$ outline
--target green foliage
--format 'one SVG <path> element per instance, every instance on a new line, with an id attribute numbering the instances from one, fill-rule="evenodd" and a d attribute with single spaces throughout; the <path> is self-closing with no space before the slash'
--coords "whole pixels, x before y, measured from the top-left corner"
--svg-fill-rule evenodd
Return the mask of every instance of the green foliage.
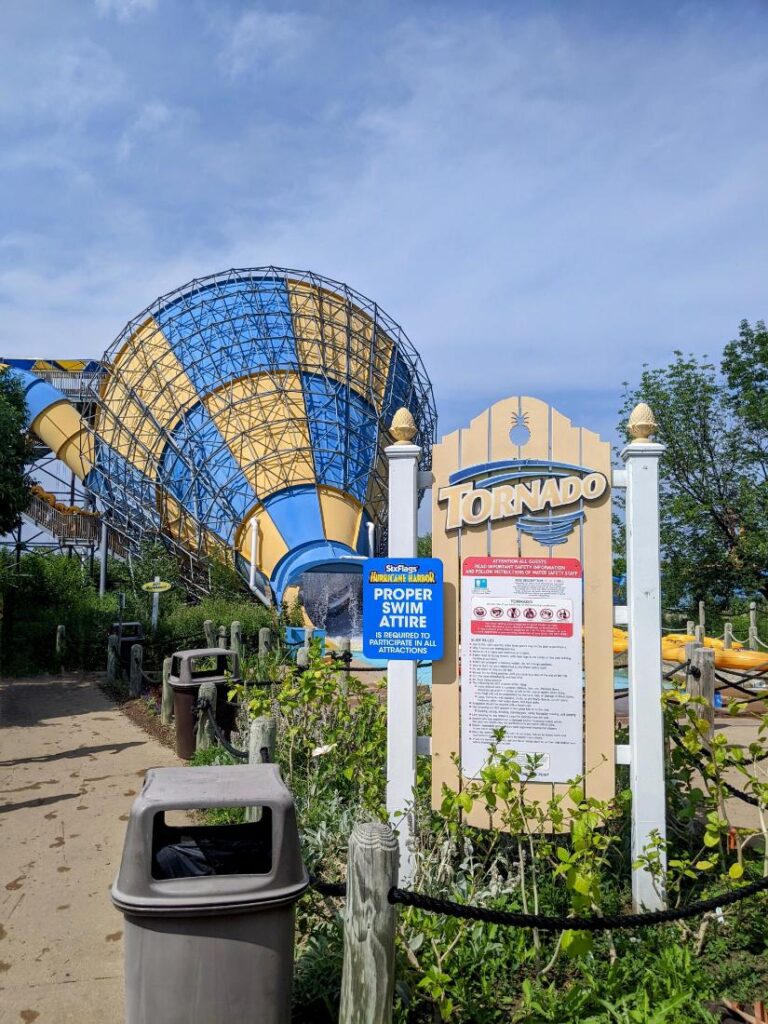
<path id="1" fill-rule="evenodd" d="M 14 553 L 0 550 L 0 596 L 3 606 L 2 631 L 2 671 L 9 675 L 23 675 L 43 671 L 58 671 L 61 667 L 90 669 L 103 668 L 105 663 L 106 638 L 110 625 L 117 617 L 117 599 L 113 593 L 101 601 L 86 568 L 78 559 L 59 555 L 46 555 L 32 552 L 23 554 L 17 568 Z M 62 664 L 55 652 L 56 627 L 62 623 L 66 630 L 66 650 Z"/>
<path id="2" fill-rule="evenodd" d="M 706 599 L 722 609 L 736 592 L 768 593 L 764 572 L 768 559 L 768 343 L 765 325 L 759 321 L 753 329 L 744 320 L 738 338 L 725 347 L 720 369 L 708 360 L 677 352 L 669 366 L 653 369 L 645 366 L 637 385 L 628 388 L 621 414 L 624 421 L 638 400 L 649 403 L 659 424 L 658 439 L 666 445 L 661 468 L 661 536 L 664 562 L 663 583 L 665 606 L 694 607 L 697 600 Z"/>
<path id="3" fill-rule="evenodd" d="M 382 814 L 384 802 L 385 708 L 377 693 L 368 689 L 354 677 L 348 679 L 321 656 L 319 643 L 310 644 L 308 669 L 301 671 L 291 664 L 278 684 L 270 688 L 250 686 L 247 674 L 243 684 L 233 688 L 229 697 L 247 705 L 250 717 L 276 714 L 278 722 L 278 756 L 286 783 L 299 801 L 305 801 L 307 807 L 332 796 L 369 815 Z"/>
<path id="4" fill-rule="evenodd" d="M 418 537 L 417 542 L 417 557 L 432 557 L 432 534 L 429 533 Z"/>
<path id="5" fill-rule="evenodd" d="M 24 553 L 17 568 L 13 551 L 0 551 L 0 600 L 3 606 L 2 631 L 2 668 L 8 675 L 22 675 L 45 671 L 57 671 L 63 667 L 55 652 L 56 627 L 62 623 L 66 629 L 66 649 L 63 666 L 69 669 L 100 670 L 105 667 L 107 634 L 118 617 L 118 592 L 126 594 L 124 621 L 142 621 L 147 637 L 144 661 L 145 671 L 160 670 L 163 657 L 174 650 L 204 646 L 203 622 L 208 619 L 229 629 L 232 621 L 240 621 L 245 650 L 256 651 L 260 627 L 280 628 L 274 613 L 238 589 L 222 596 L 211 596 L 193 605 L 179 578 L 176 562 L 160 544 L 146 546 L 140 556 L 124 562 L 111 558 L 108 567 L 109 590 L 102 600 L 97 591 L 97 565 L 91 578 L 87 562 L 61 554 Z M 157 634 L 150 634 L 152 596 L 140 588 L 157 575 L 175 585 L 160 597 L 160 615 Z"/>
<path id="6" fill-rule="evenodd" d="M 499 1024 L 513 1022 L 532 1024 L 713 1024 L 705 1001 L 725 996 L 745 1000 L 761 997 L 768 979 L 764 919 L 768 900 L 763 896 L 687 922 L 649 928 L 587 934 L 574 930 L 557 933 L 502 927 L 402 907 L 398 914 L 395 1024 Z M 505 749 L 503 733 L 498 731 L 479 774 L 457 793 L 444 786 L 439 813 L 431 808 L 429 769 L 420 764 L 414 801 L 415 857 L 413 888 L 431 895 L 496 909 L 563 916 L 624 913 L 630 909 L 629 794 L 624 790 L 605 802 L 585 795 L 584 778 L 544 798 L 531 785 L 537 761 Z M 303 852 L 310 873 L 332 881 L 345 877 L 346 841 L 356 820 L 383 816 L 385 725 L 381 694 L 339 674 L 313 647 L 307 673 L 273 660 L 248 662 L 246 682 L 232 691 L 250 715 L 275 714 L 278 722 L 277 760 L 296 801 Z M 763 864 L 764 830 L 732 828 L 727 812 L 724 772 L 739 773 L 741 788 L 757 796 L 764 813 L 768 790 L 758 758 L 766 748 L 768 716 L 759 722 L 757 741 L 743 748 L 718 732 L 710 738 L 697 715 L 702 703 L 678 692 L 665 697 L 666 728 L 680 740 L 672 745 L 668 765 L 669 839 L 653 838 L 641 860 L 660 880 L 663 857 L 668 861 L 667 895 L 672 905 L 683 905 L 759 877 L 768 866 Z M 312 892 L 297 906 L 297 954 L 294 1020 L 315 1024 L 336 1021 L 342 957 L 341 902 Z M 467 822 L 488 815 L 495 828 L 478 829 Z M 269 672 L 273 686 L 257 689 L 250 681 Z M 693 766 L 691 756 L 704 760 L 702 773 Z"/>
<path id="7" fill-rule="evenodd" d="M 297 594 L 290 603 L 283 601 L 282 620 L 286 626 L 297 627 L 302 627 L 305 625 L 303 611 L 303 607 L 300 596 L 301 595 Z"/>
<path id="8" fill-rule="evenodd" d="M 0 369 L 0 471 L 0 534 L 7 533 L 14 529 L 21 514 L 29 503 L 28 481 L 25 469 L 25 459 L 28 447 L 25 430 L 26 418 L 26 404 L 23 389 L 18 381 L 5 369 Z"/>
<path id="9" fill-rule="evenodd" d="M 178 603 L 168 611 L 163 610 L 163 600 L 166 595 L 161 596 L 161 614 L 156 635 L 148 646 L 150 662 L 161 666 L 163 656 L 174 650 L 204 646 L 203 622 L 211 619 L 217 626 L 226 625 L 228 635 L 232 621 L 241 621 L 243 644 L 247 651 L 257 651 L 259 629 L 266 626 L 275 629 L 275 620 L 272 612 L 259 603 L 247 599 L 243 600 L 221 597 L 206 598 L 194 605 Z M 141 619 L 149 624 L 149 614 L 142 600 Z"/>

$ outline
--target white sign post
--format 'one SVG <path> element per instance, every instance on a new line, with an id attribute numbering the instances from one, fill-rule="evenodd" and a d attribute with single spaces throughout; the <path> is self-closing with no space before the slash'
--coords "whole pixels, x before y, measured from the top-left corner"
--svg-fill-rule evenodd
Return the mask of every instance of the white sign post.
<path id="1" fill-rule="evenodd" d="M 632 861 L 644 853 L 654 833 L 666 840 L 663 714 L 661 704 L 661 613 L 659 515 L 659 461 L 665 446 L 648 440 L 656 426 L 651 409 L 641 404 L 633 412 L 629 422 L 629 430 L 634 439 L 621 453 L 627 468 L 626 519 L 630 764 L 632 802 Z M 663 888 L 646 868 L 632 868 L 632 892 L 634 909 L 662 910 L 666 902 Z M 662 870 L 666 871 L 666 858 L 662 849 Z"/>
<path id="2" fill-rule="evenodd" d="M 151 622 L 151 629 L 153 634 L 156 632 L 159 619 L 159 609 L 160 591 L 154 591 L 152 597 Z M 161 582 L 160 576 L 155 575 L 153 582 L 157 584 Z"/>
<path id="3" fill-rule="evenodd" d="M 405 884 L 411 879 L 413 859 L 410 842 L 412 828 L 408 809 L 413 801 L 413 793 L 416 782 L 416 661 L 389 660 L 387 672 L 387 775 L 386 804 L 393 827 L 397 830 L 400 853 L 400 883 Z M 417 430 L 409 412 L 401 409 L 394 416 L 392 433 L 398 442 L 385 449 L 389 470 L 388 519 L 388 554 L 390 558 L 403 559 L 416 557 L 417 548 L 418 466 L 421 448 L 410 443 Z"/>

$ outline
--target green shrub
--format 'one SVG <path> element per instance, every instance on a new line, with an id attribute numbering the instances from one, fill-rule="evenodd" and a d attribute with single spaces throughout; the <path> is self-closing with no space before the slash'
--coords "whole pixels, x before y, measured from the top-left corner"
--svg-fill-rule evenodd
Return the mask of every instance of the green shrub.
<path id="1" fill-rule="evenodd" d="M 123 562 L 111 558 L 108 567 L 108 590 L 104 598 L 98 596 L 98 564 L 91 576 L 87 562 L 63 554 L 24 552 L 17 567 L 13 553 L 0 550 L 0 604 L 3 613 L 0 634 L 0 670 L 8 676 L 67 670 L 103 670 L 106 660 L 106 639 L 111 626 L 118 618 L 118 592 L 125 595 L 124 621 L 141 621 L 147 636 L 143 665 L 147 671 L 160 670 L 163 658 L 175 650 L 205 646 L 203 622 L 208 619 L 227 628 L 228 637 L 232 621 L 240 620 L 245 650 L 256 651 L 260 627 L 281 628 L 275 610 L 267 608 L 243 590 L 242 581 L 225 592 L 225 582 L 231 582 L 231 572 L 225 565 L 211 570 L 213 595 L 202 600 L 190 596 L 179 579 L 176 564 L 161 545 L 149 545 L 139 557 Z M 157 576 L 174 584 L 171 590 L 161 594 L 158 630 L 153 636 L 150 630 L 152 596 L 140 588 Z M 66 648 L 63 660 L 55 654 L 56 626 L 66 627 Z"/>
<path id="2" fill-rule="evenodd" d="M 664 926 L 592 934 L 508 928 L 400 907 L 397 934 L 397 981 L 393 1021 L 401 1024 L 714 1024 L 705 1003 L 725 996 L 746 1001 L 762 997 L 767 982 L 765 917 L 766 895 L 703 917 Z M 622 788 L 613 800 L 585 799 L 580 780 L 546 800 L 527 789 L 534 767 L 504 749 L 499 734 L 476 780 L 466 781 L 460 795 L 444 789 L 441 809 L 432 809 L 429 763 L 420 758 L 413 809 L 415 828 L 413 888 L 431 895 L 496 909 L 558 915 L 626 913 L 630 908 L 629 793 Z M 275 714 L 278 726 L 277 761 L 296 802 L 303 853 L 309 871 L 331 882 L 345 877 L 346 841 L 356 821 L 382 817 L 386 732 L 382 696 L 353 680 L 348 684 L 313 648 L 307 673 L 289 669 L 270 691 L 242 685 L 234 693 L 251 715 Z M 674 721 L 683 743 L 669 757 L 669 821 L 667 894 L 671 905 L 685 904 L 761 876 L 763 861 L 759 828 L 733 830 L 724 816 L 723 771 L 739 772 L 739 787 L 768 802 L 763 770 L 718 732 L 704 774 L 693 772 L 688 755 L 705 756 L 696 700 L 671 694 L 665 700 L 669 731 Z M 294 1021 L 315 1024 L 337 1020 L 343 945 L 341 922 L 342 902 L 310 892 L 298 903 Z M 497 829 L 477 829 L 465 823 L 472 809 L 492 815 Z M 750 755 L 757 758 L 765 749 L 768 715 Z M 648 849 L 646 863 L 656 869 L 662 843 Z M 561 825 L 554 835 L 549 832 L 549 819 Z M 421 728 L 428 726 L 428 716 L 421 710 Z"/>
<path id="3" fill-rule="evenodd" d="M 102 668 L 105 661 L 106 638 L 110 625 L 117 618 L 117 598 L 113 593 L 101 601 L 87 570 L 78 559 L 61 555 L 23 554 L 17 569 L 14 558 L 7 552 L 0 552 L 0 598 L 3 607 L 1 656 L 3 672 L 12 676 L 44 671 L 57 671 L 62 667 L 88 669 Z M 66 628 L 66 650 L 62 660 L 55 653 L 56 628 L 61 624 Z"/>

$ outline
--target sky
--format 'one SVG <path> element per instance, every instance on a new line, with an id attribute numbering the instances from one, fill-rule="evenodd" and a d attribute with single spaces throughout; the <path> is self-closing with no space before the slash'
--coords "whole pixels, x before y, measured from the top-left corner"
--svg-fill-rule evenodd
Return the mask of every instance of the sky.
<path id="1" fill-rule="evenodd" d="M 768 4 L 761 2 L 684 3 L 410 2 L 257 3 L 213 0 L 4 0 L 0 36 L 0 356 L 99 357 L 133 315 L 191 278 L 234 267 L 274 265 L 310 270 L 343 281 L 376 301 L 407 331 L 433 380 L 441 433 L 453 430 L 501 397 L 524 393 L 546 399 L 577 423 L 613 435 L 624 381 L 637 381 L 643 362 L 662 366 L 676 348 L 716 356 L 743 319 L 768 319 Z"/>

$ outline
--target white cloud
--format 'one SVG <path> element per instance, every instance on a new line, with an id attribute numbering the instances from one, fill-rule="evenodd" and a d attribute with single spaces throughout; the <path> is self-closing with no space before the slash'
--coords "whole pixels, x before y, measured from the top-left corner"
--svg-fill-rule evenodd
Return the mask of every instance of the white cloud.
<path id="1" fill-rule="evenodd" d="M 114 15 L 120 22 L 129 22 L 146 14 L 154 12 L 157 8 L 158 0 L 95 0 L 96 11 L 101 15 Z"/>
<path id="2" fill-rule="evenodd" d="M 126 95 L 126 74 L 107 49 L 88 39 L 43 40 L 22 53 L 10 49 L 4 54 L 0 71 L 0 115 L 10 125 L 23 124 L 28 135 L 39 124 L 70 126 L 80 124 L 95 112 L 114 105 Z"/>
<path id="3" fill-rule="evenodd" d="M 170 130 L 179 128 L 181 118 L 185 116 L 183 111 L 173 110 L 163 102 L 157 101 L 151 101 L 142 107 L 135 118 L 128 126 L 123 133 L 117 147 L 117 154 L 120 160 L 125 160 L 134 154 L 136 150 L 140 150 L 145 146 L 151 146 L 158 135 L 167 135 Z"/>
<path id="4" fill-rule="evenodd" d="M 674 346 L 713 351 L 735 331 L 740 318 L 767 315 L 765 287 L 768 145 L 763 129 L 768 63 L 754 26 L 728 18 L 625 25 L 564 16 L 525 16 L 455 4 L 435 18 L 418 6 L 372 25 L 366 11 L 332 27 L 312 15 L 252 10 L 223 22 L 211 58 L 211 24 L 179 19 L 178 46 L 149 33 L 144 48 L 124 49 L 121 28 L 104 18 L 94 41 L 76 35 L 58 40 L 56 53 L 94 54 L 48 77 L 35 117 L 56 116 L 55 93 L 71 82 L 70 111 L 41 139 L 27 133 L 0 157 L 0 193 L 9 175 L 24 186 L 36 167 L 46 171 L 35 192 L 21 192 L 26 215 L 10 220 L 0 258 L 0 354 L 99 355 L 125 322 L 166 290 L 224 267 L 270 264 L 303 267 L 343 280 L 381 303 L 403 326 L 423 355 L 447 420 L 511 392 L 602 396 L 611 416 L 621 380 L 635 377 L 642 360 L 663 361 Z"/>
<path id="5" fill-rule="evenodd" d="M 243 14 L 227 29 L 219 57 L 219 61 L 229 74 L 235 76 L 250 72 L 257 73 L 273 67 L 279 67 L 292 62 L 307 48 L 314 20 L 312 16 L 287 11 L 277 12 L 255 9 Z"/>

